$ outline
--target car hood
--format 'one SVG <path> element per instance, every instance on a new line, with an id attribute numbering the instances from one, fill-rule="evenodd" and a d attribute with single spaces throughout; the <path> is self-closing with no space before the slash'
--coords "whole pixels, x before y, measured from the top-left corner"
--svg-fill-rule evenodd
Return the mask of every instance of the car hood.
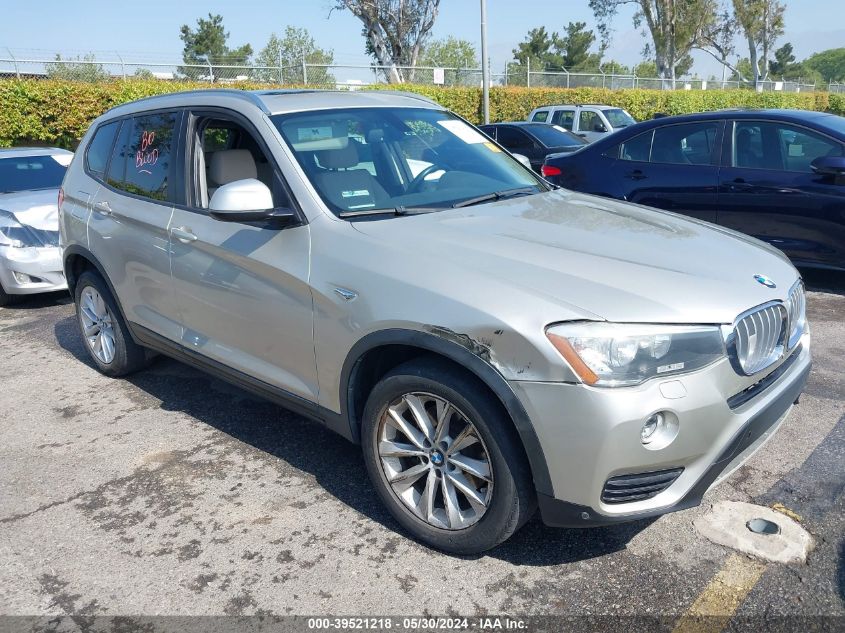
<path id="1" fill-rule="evenodd" d="M 622 322 L 685 323 L 730 323 L 745 310 L 774 299 L 784 299 L 799 275 L 783 253 L 753 238 L 703 222 L 637 205 L 561 190 L 503 201 L 410 217 L 358 223 L 356 228 L 385 244 L 408 244 L 408 256 L 417 258 L 419 270 L 443 270 L 444 263 L 459 288 L 462 279 L 475 284 L 486 278 L 495 279 L 497 291 L 503 283 L 546 299 L 553 298 L 582 310 L 582 317 Z M 765 275 L 778 285 L 773 290 L 756 281 L 754 275 Z"/>
<path id="2" fill-rule="evenodd" d="M 0 209 L 12 213 L 20 224 L 26 225 L 41 230 L 58 231 L 58 211 L 57 204 L 58 188 L 0 194 Z"/>

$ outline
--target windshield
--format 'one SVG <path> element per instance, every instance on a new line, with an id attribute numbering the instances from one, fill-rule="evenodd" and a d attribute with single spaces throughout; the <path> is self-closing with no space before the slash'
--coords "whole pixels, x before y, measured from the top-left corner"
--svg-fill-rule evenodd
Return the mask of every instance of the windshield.
<path id="1" fill-rule="evenodd" d="M 555 125 L 536 125 L 528 128 L 531 134 L 543 143 L 547 147 L 576 146 L 585 145 L 587 141 L 573 133 Z"/>
<path id="2" fill-rule="evenodd" d="M 523 195 L 547 190 L 546 186 L 528 170 L 471 126 L 445 111 L 426 108 L 352 108 L 277 115 L 271 118 L 313 185 L 327 206 L 340 216 L 371 214 L 380 210 L 438 210 L 486 196 L 499 200 L 512 190 Z"/>
<path id="3" fill-rule="evenodd" d="M 622 128 L 636 123 L 635 119 L 623 109 L 609 109 L 603 111 L 603 113 L 613 128 Z"/>
<path id="4" fill-rule="evenodd" d="M 37 156 L 0 158 L 0 193 L 7 193 L 30 190 L 54 188 L 60 188 L 67 166 L 59 162 L 64 156 L 41 155 Z"/>

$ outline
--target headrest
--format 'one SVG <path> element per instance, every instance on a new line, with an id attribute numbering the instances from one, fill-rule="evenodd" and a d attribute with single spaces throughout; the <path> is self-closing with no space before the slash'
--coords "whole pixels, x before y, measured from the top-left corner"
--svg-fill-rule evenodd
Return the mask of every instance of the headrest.
<path id="1" fill-rule="evenodd" d="M 356 165 L 360 162 L 355 142 L 349 142 L 344 148 L 340 149 L 317 151 L 316 156 L 321 166 L 330 169 L 348 168 Z"/>
<path id="2" fill-rule="evenodd" d="M 251 153 L 245 149 L 232 149 L 213 152 L 211 157 L 208 176 L 211 180 L 219 185 L 224 185 L 234 181 L 253 178 L 257 178 L 257 169 Z"/>

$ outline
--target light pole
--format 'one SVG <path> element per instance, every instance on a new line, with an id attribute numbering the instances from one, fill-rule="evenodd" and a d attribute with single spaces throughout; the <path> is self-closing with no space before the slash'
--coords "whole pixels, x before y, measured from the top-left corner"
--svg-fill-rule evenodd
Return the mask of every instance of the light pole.
<path id="1" fill-rule="evenodd" d="M 486 1 L 487 0 L 481 0 L 481 52 L 482 74 L 483 112 L 484 124 L 490 123 L 489 110 L 489 90 L 490 82 L 489 63 L 487 47 Z"/>

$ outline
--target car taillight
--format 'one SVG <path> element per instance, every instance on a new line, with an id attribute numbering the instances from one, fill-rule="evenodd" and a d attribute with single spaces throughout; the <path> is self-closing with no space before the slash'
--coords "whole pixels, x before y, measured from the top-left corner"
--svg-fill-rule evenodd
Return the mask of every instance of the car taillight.
<path id="1" fill-rule="evenodd" d="M 543 176 L 547 177 L 554 176 L 558 176 L 562 174 L 562 170 L 556 166 L 550 165 L 543 165 L 541 168 L 541 172 Z"/>
<path id="2" fill-rule="evenodd" d="M 57 202 L 58 204 L 58 208 L 60 211 L 64 200 L 64 193 L 63 188 L 60 188 L 58 194 L 58 198 Z"/>

